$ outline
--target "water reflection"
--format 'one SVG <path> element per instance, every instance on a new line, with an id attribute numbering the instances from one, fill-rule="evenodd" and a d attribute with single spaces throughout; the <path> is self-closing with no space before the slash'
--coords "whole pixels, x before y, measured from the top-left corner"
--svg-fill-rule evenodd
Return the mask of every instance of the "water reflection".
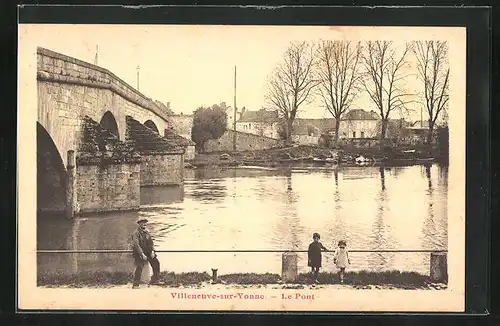
<path id="1" fill-rule="evenodd" d="M 382 193 L 383 192 L 385 191 L 385 171 L 383 166 L 381 165 L 379 168 L 381 184 Z"/>
<path id="2" fill-rule="evenodd" d="M 447 241 L 446 242 L 447 235 L 446 228 L 443 221 L 442 215 L 446 215 L 446 207 L 435 198 L 436 196 L 432 180 L 432 166 L 425 166 L 425 174 L 428 186 L 427 193 L 427 216 L 423 223 L 421 235 L 422 241 L 421 247 L 428 249 L 439 247 L 446 247 Z M 437 177 L 440 179 L 444 177 L 443 171 L 440 168 L 440 172 Z M 440 210 L 441 214 L 438 214 Z M 441 236 L 435 236 L 441 234 Z M 438 184 L 440 184 L 439 180 Z"/>
<path id="3" fill-rule="evenodd" d="M 268 170 L 244 169 L 197 169 L 188 173 L 183 187 L 151 187 L 141 189 L 141 211 L 90 216 L 73 220 L 59 219 L 38 220 L 38 249 L 128 249 L 130 233 L 136 228 L 136 218 L 143 215 L 149 219 L 149 227 L 158 249 L 173 250 L 265 249 L 280 250 L 298 249 L 306 250 L 314 231 L 321 234 L 323 244 L 330 249 L 335 249 L 337 240 L 346 239 L 349 249 L 445 249 L 447 245 L 447 167 L 434 165 L 426 167 L 417 166 L 397 168 L 363 167 L 341 167 L 325 171 L 300 171 L 288 168 Z M 203 254 L 191 253 L 187 254 L 161 254 L 162 268 L 174 271 L 208 271 L 215 266 L 222 272 L 281 272 L 281 254 Z M 56 270 L 70 271 L 89 270 L 129 269 L 131 262 L 130 255 L 85 254 L 81 255 L 39 255 L 38 267 L 41 271 Z M 428 273 L 428 255 L 379 253 L 361 254 L 353 254 L 351 269 L 366 269 L 379 270 L 395 268 Z M 331 253 L 324 253 L 324 271 L 334 270 Z M 306 254 L 299 255 L 299 270 L 306 271 Z"/>
<path id="4" fill-rule="evenodd" d="M 213 180 L 203 181 L 196 183 L 193 189 L 190 194 L 190 195 L 198 201 L 204 203 L 220 203 L 224 201 L 224 199 L 227 195 L 227 188 L 223 180 L 216 179 L 218 180 Z"/>
<path id="5" fill-rule="evenodd" d="M 182 202 L 184 198 L 184 186 L 157 187 L 142 187 L 140 194 L 140 201 L 141 205 L 152 205 L 163 204 L 168 205 L 170 204 Z"/>
<path id="6" fill-rule="evenodd" d="M 301 227 L 296 205 L 299 200 L 299 196 L 297 192 L 293 190 L 293 180 L 291 170 L 285 171 L 285 175 L 281 189 L 274 193 L 274 198 L 280 203 L 280 208 L 277 212 L 278 218 L 271 232 L 272 242 L 275 247 L 279 247 L 288 250 L 293 250 L 302 249 L 303 246 L 301 237 L 303 228 Z"/>

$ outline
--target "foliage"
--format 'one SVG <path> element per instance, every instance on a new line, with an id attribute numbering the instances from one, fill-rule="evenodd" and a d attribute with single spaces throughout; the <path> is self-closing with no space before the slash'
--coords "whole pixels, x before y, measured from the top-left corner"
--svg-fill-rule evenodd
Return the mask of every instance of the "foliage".
<path id="1" fill-rule="evenodd" d="M 85 287 L 106 287 L 131 284 L 133 276 L 133 271 L 127 272 L 87 271 L 85 272 L 73 273 L 69 274 L 62 272 L 43 274 L 38 275 L 37 285 L 53 287 L 62 286 L 74 287 L 78 288 Z M 398 288 L 426 288 L 431 285 L 429 276 L 413 272 L 403 272 L 396 270 L 378 272 L 366 271 L 362 270 L 355 272 L 346 272 L 345 277 L 345 285 L 350 286 L 382 285 Z M 161 286 L 167 287 L 190 286 L 198 286 L 211 281 L 211 276 L 205 272 L 197 272 L 177 273 L 164 271 L 160 273 L 160 280 Z M 237 273 L 233 274 L 220 275 L 219 278 L 222 282 L 229 284 L 254 285 L 263 284 L 277 284 L 282 283 L 281 275 L 269 273 L 262 274 L 250 273 Z M 339 282 L 339 277 L 338 273 L 321 272 L 318 278 L 319 282 L 323 284 L 335 284 Z M 297 280 L 293 283 L 300 284 L 311 284 L 313 280 L 311 273 L 298 274 Z"/>
<path id="2" fill-rule="evenodd" d="M 214 139 L 218 139 L 225 133 L 227 125 L 227 115 L 225 105 L 214 105 L 211 107 L 201 107 L 195 110 L 193 116 L 193 123 L 191 135 L 191 139 L 194 141 L 199 152 L 203 152 L 205 143 L 209 140 Z"/>

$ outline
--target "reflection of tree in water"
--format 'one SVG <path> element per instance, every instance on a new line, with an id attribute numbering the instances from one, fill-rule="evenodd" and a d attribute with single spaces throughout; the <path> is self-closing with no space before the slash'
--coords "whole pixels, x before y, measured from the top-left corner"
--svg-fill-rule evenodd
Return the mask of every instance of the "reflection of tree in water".
<path id="1" fill-rule="evenodd" d="M 441 197 L 443 201 L 442 206 L 442 211 L 439 215 L 440 217 L 437 222 L 439 225 L 439 229 L 442 234 L 439 238 L 441 241 L 443 248 L 447 248 L 448 244 L 448 213 L 447 209 L 448 199 L 447 195 L 448 193 L 448 165 L 438 165 L 438 178 L 437 187 L 440 193 L 440 197 Z"/>
<path id="2" fill-rule="evenodd" d="M 334 176 L 336 188 L 335 187 L 334 198 L 334 204 L 335 212 L 337 212 L 342 208 L 341 205 L 341 198 L 339 188 L 339 184 L 338 179 L 339 181 L 338 169 L 335 169 L 334 172 Z"/>
<path id="3" fill-rule="evenodd" d="M 448 185 L 448 165 L 444 165 L 444 164 L 442 165 L 438 165 L 438 172 L 439 170 L 438 177 L 438 184 L 446 189 L 447 189 Z"/>
<path id="4" fill-rule="evenodd" d="M 399 167 L 392 167 L 390 170 L 390 175 L 396 178 L 400 175 L 400 172 L 404 170 L 403 168 Z"/>
<path id="5" fill-rule="evenodd" d="M 385 181 L 385 171 L 383 166 L 381 165 L 379 168 L 380 175 L 381 185 L 382 192 L 384 192 L 386 188 Z"/>
<path id="6" fill-rule="evenodd" d="M 380 169 L 381 175 L 381 181 L 382 189 L 379 194 L 377 199 L 379 204 L 375 222 L 374 221 L 371 235 L 369 235 L 368 240 L 369 249 L 374 250 L 395 249 L 398 245 L 397 240 L 391 235 L 390 226 L 384 223 L 385 213 L 388 209 L 388 205 L 387 201 L 388 197 L 385 187 L 385 176 L 383 168 Z M 368 255 L 368 265 L 373 267 L 374 271 L 380 271 L 386 269 L 394 258 L 394 253 L 380 252 L 373 252 Z"/>
<path id="7" fill-rule="evenodd" d="M 342 214 L 340 212 L 342 208 L 342 199 L 338 180 L 339 180 L 338 170 L 336 168 L 334 171 L 335 186 L 336 184 L 335 190 L 333 196 L 334 201 L 333 204 L 333 222 L 328 229 L 328 233 L 334 238 L 329 246 L 333 248 L 329 248 L 325 243 L 325 245 L 328 249 L 333 250 L 336 248 L 336 241 L 341 240 L 341 239 L 346 241 L 348 245 L 352 244 L 352 232 L 349 232 Z M 333 256 L 326 255 L 327 260 Z"/>
<path id="8" fill-rule="evenodd" d="M 284 181 L 283 190 L 275 194 L 275 201 L 283 203 L 282 206 L 282 210 L 279 214 L 280 218 L 276 219 L 277 223 L 271 232 L 271 237 L 274 248 L 281 248 L 285 250 L 295 250 L 302 249 L 302 239 L 300 239 L 299 235 L 303 234 L 303 227 L 300 226 L 300 220 L 298 216 L 296 206 L 298 199 L 298 195 L 294 192 L 291 172 L 286 174 L 286 177 L 282 179 Z M 302 258 L 299 254 L 299 262 Z"/>
<path id="9" fill-rule="evenodd" d="M 428 201 L 428 205 L 427 216 L 423 223 L 421 237 L 422 248 L 429 250 L 446 248 L 446 243 L 442 240 L 448 237 L 443 235 L 441 232 L 447 233 L 447 225 L 441 225 L 437 226 L 436 223 L 437 216 L 435 211 L 436 207 L 436 199 L 434 195 L 435 191 L 432 183 L 431 166 L 429 165 L 425 167 L 425 174 L 428 181 L 427 197 Z M 445 221 L 447 220 L 446 211 L 443 215 Z M 446 205 L 444 205 L 445 209 L 446 210 Z"/>
<path id="10" fill-rule="evenodd" d="M 194 186 L 190 194 L 194 199 L 203 203 L 218 203 L 223 202 L 223 200 L 227 195 L 227 185 L 223 184 L 221 180 L 199 180 Z"/>

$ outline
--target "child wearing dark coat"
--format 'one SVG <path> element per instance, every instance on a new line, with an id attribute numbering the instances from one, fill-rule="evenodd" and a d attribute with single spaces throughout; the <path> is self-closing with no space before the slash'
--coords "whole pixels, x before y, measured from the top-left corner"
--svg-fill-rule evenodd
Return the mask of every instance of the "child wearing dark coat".
<path id="1" fill-rule="evenodd" d="M 321 236 L 317 233 L 313 233 L 313 242 L 309 245 L 308 254 L 308 266 L 311 267 L 311 271 L 314 275 L 314 282 L 319 284 L 318 279 L 319 269 L 322 265 L 321 266 L 322 258 L 322 250 L 328 251 L 328 249 L 323 246 L 319 241 Z"/>

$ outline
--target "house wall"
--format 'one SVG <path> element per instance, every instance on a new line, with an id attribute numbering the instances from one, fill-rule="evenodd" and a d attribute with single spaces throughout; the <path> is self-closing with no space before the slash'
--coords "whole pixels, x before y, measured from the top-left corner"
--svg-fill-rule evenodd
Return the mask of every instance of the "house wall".
<path id="1" fill-rule="evenodd" d="M 339 127 L 339 138 L 343 139 L 362 138 L 376 138 L 378 135 L 378 120 L 341 120 Z"/>
<path id="2" fill-rule="evenodd" d="M 247 133 L 277 139 L 279 139 L 278 132 L 278 123 L 274 122 L 236 122 L 236 130 L 240 132 Z"/>
<path id="3" fill-rule="evenodd" d="M 291 135 L 292 141 L 296 142 L 301 145 L 318 145 L 320 136 L 299 135 Z"/>

